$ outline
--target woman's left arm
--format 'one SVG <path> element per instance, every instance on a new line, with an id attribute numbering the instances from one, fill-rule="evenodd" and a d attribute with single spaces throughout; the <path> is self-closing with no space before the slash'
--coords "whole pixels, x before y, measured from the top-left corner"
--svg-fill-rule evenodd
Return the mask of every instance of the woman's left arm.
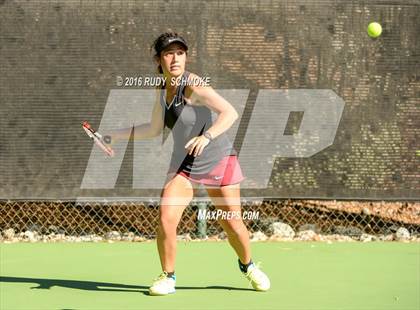
<path id="1" fill-rule="evenodd" d="M 232 105 L 215 91 L 211 86 L 207 86 L 205 87 L 192 87 L 193 91 L 192 98 L 193 104 L 199 104 L 207 106 L 210 109 L 218 114 L 217 118 L 213 124 L 207 131 L 211 134 L 213 139 L 229 129 L 238 118 L 238 114 Z"/>
<path id="2" fill-rule="evenodd" d="M 191 100 L 193 105 L 204 105 L 219 115 L 211 127 L 207 131 L 213 139 L 229 129 L 238 118 L 238 114 L 232 105 L 215 91 L 211 86 L 188 86 L 188 89 L 191 94 Z M 202 135 L 203 136 L 196 137 L 192 139 L 186 144 L 185 148 L 189 149 L 189 154 L 194 153 L 194 156 L 199 156 L 202 152 L 204 148 L 210 141 Z"/>

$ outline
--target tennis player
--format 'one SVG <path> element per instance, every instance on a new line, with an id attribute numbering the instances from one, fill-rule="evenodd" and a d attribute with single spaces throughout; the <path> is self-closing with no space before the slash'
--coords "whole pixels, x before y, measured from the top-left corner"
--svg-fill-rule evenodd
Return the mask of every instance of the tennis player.
<path id="1" fill-rule="evenodd" d="M 137 138 L 145 138 L 160 135 L 164 127 L 168 127 L 173 134 L 174 146 L 170 166 L 161 196 L 157 242 L 162 272 L 149 289 L 150 295 L 164 295 L 175 293 L 175 266 L 177 238 L 177 227 L 183 212 L 193 198 L 193 186 L 203 184 L 216 208 L 236 214 L 241 214 L 240 193 L 240 183 L 244 178 L 237 158 L 237 154 L 225 133 L 239 117 L 236 110 L 210 86 L 203 83 L 201 78 L 185 70 L 186 65 L 188 46 L 184 38 L 173 32 L 167 32 L 160 35 L 152 45 L 158 70 L 162 74 L 165 81 L 158 91 L 158 97 L 154 106 L 151 123 L 135 133 Z M 270 287 L 270 280 L 252 261 L 250 248 L 249 233 L 240 215 L 218 219 L 238 257 L 239 268 L 256 291 L 267 291 Z M 217 112 L 217 118 L 213 123 L 210 111 Z"/>

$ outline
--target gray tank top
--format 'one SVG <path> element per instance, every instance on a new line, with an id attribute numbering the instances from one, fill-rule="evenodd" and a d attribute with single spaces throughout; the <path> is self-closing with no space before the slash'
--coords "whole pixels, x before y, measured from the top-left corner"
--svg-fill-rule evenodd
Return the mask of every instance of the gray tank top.
<path id="1" fill-rule="evenodd" d="M 228 155 L 238 155 L 227 135 L 224 133 L 213 139 L 203 150 L 202 154 L 196 157 L 189 155 L 185 146 L 188 141 L 194 137 L 201 135 L 212 126 L 211 110 L 205 106 L 194 106 L 186 103 L 184 93 L 189 72 L 185 71 L 181 80 L 181 82 L 171 103 L 167 104 L 166 99 L 166 90 L 164 84 L 162 88 L 160 101 L 162 105 L 163 113 L 164 125 L 171 130 L 174 142 L 173 152 L 171 158 L 170 169 L 179 170 L 193 174 L 204 174 L 210 172 L 222 158 Z"/>

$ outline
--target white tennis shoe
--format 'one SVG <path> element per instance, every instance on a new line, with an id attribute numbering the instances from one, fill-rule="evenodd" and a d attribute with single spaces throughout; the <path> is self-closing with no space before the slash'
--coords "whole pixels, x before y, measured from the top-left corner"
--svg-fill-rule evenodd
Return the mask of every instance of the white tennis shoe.
<path id="1" fill-rule="evenodd" d="M 166 272 L 162 272 L 157 279 L 155 279 L 152 285 L 149 289 L 149 294 L 155 296 L 162 296 L 175 293 L 175 282 L 176 284 L 175 276 L 171 277 L 167 277 L 167 273 Z"/>
<path id="2" fill-rule="evenodd" d="M 259 262 L 257 265 L 251 264 L 248 268 L 247 272 L 245 274 L 246 277 L 250 282 L 253 288 L 258 291 L 265 291 L 269 290 L 270 286 L 270 281 L 268 277 L 265 273 L 261 271 L 259 267 Z"/>

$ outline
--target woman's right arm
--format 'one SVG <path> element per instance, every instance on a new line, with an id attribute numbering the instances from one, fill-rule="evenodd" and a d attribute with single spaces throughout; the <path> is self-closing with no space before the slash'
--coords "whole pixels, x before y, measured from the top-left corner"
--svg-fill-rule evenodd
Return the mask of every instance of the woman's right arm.
<path id="1" fill-rule="evenodd" d="M 162 107 L 160 103 L 160 90 L 157 90 L 157 95 L 155 103 L 153 109 L 151 117 L 151 121 L 148 123 L 144 123 L 135 127 L 135 139 L 137 140 L 152 138 L 157 136 L 161 134 L 164 125 L 162 117 L 163 113 L 162 111 Z M 120 140 L 129 139 L 132 129 L 133 128 L 125 128 L 123 129 L 119 129 L 111 132 L 107 135 L 111 137 L 111 144 L 113 144 L 116 140 Z"/>
<path id="2" fill-rule="evenodd" d="M 152 113 L 152 115 L 150 125 L 150 130 L 153 138 L 154 137 L 160 135 L 164 127 L 163 115 L 162 106 L 160 103 L 160 100 L 161 90 L 157 88 L 156 99 Z"/>

